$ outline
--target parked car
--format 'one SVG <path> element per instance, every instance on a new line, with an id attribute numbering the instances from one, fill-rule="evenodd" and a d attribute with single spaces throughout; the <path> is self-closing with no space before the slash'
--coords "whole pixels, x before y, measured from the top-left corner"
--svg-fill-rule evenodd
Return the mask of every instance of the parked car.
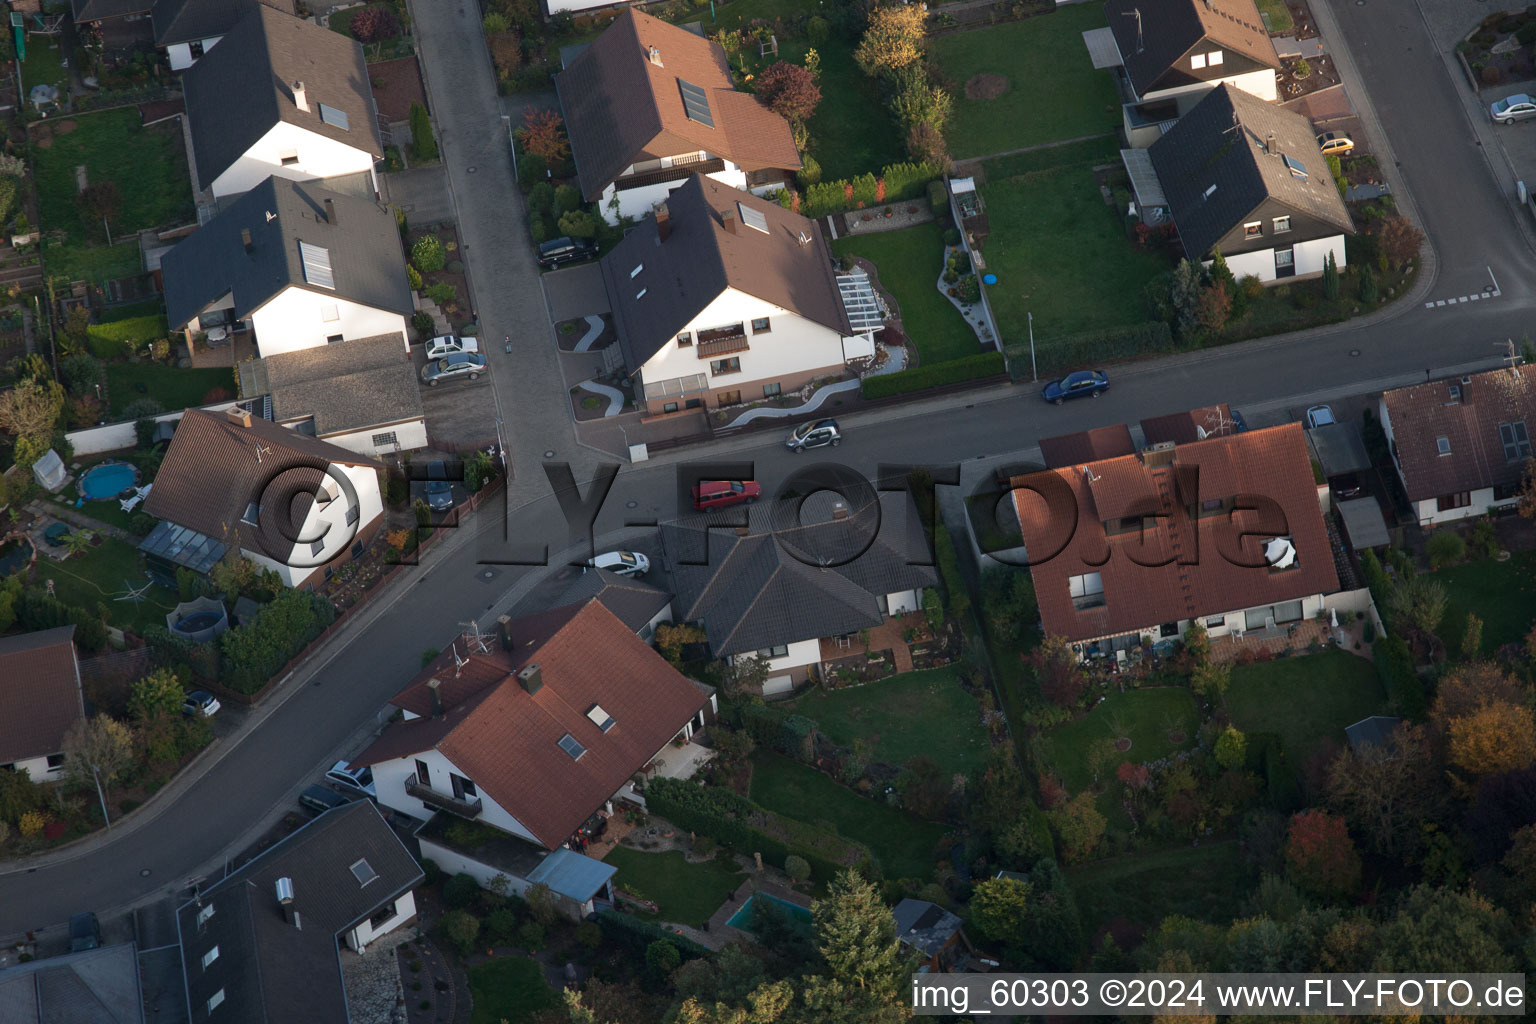
<path id="1" fill-rule="evenodd" d="M 486 359 L 478 353 L 462 352 L 451 354 L 428 364 L 421 369 L 421 380 L 430 386 L 437 386 L 441 381 L 463 379 L 476 380 L 486 368 Z"/>
<path id="2" fill-rule="evenodd" d="M 445 511 L 453 507 L 452 486 L 447 477 L 446 464 L 439 459 L 428 464 L 428 478 L 426 484 L 426 502 L 432 511 Z"/>
<path id="3" fill-rule="evenodd" d="M 1240 433 L 1248 430 L 1248 426 L 1243 416 L 1238 410 L 1232 409 L 1231 414 L 1236 432 Z"/>
<path id="4" fill-rule="evenodd" d="M 102 935 L 97 915 L 91 911 L 72 915 L 69 926 L 70 952 L 80 952 L 98 948 L 102 942 Z"/>
<path id="5" fill-rule="evenodd" d="M 1355 144 L 1349 136 L 1342 132 L 1327 132 L 1317 135 L 1317 142 L 1324 155 L 1342 155 L 1350 152 L 1355 148 Z"/>
<path id="6" fill-rule="evenodd" d="M 842 438 L 839 426 L 834 418 L 804 423 L 795 428 L 787 438 L 785 444 L 788 449 L 797 453 L 809 449 L 825 446 L 838 446 Z"/>
<path id="7" fill-rule="evenodd" d="M 298 797 L 299 804 L 308 811 L 316 815 L 322 814 L 337 807 L 343 806 L 350 801 L 345 797 L 322 785 L 316 784 L 305 788 Z"/>
<path id="8" fill-rule="evenodd" d="M 1360 496 L 1363 491 L 1363 484 L 1358 474 L 1351 472 L 1334 477 L 1330 479 L 1331 488 L 1336 498 L 1342 500 L 1346 500 Z"/>
<path id="9" fill-rule="evenodd" d="M 593 258 L 598 254 L 598 244 L 590 239 L 580 239 L 563 236 L 540 244 L 538 248 L 538 263 L 541 268 L 549 269 L 568 263 L 581 261 Z"/>
<path id="10" fill-rule="evenodd" d="M 1522 92 L 1491 103 L 1490 110 L 1492 120 L 1496 123 L 1510 123 L 1536 117 L 1536 99 Z"/>
<path id="11" fill-rule="evenodd" d="M 1076 371 L 1059 380 L 1048 383 L 1042 390 L 1042 397 L 1047 401 L 1059 405 L 1068 399 L 1089 396 L 1096 398 L 1109 387 L 1108 376 L 1102 371 Z"/>
<path id="12" fill-rule="evenodd" d="M 694 509 L 704 510 L 755 502 L 761 495 L 761 485 L 754 481 L 704 481 L 691 488 Z"/>
<path id="13" fill-rule="evenodd" d="M 1311 407 L 1305 413 L 1306 424 L 1309 429 L 1334 424 L 1336 420 L 1330 406 L 1325 404 Z"/>
<path id="14" fill-rule="evenodd" d="M 182 708 L 184 714 L 193 717 L 199 716 L 210 717 L 217 713 L 221 708 L 221 704 L 213 694 L 205 690 L 196 690 L 187 693 Z"/>
<path id="15" fill-rule="evenodd" d="M 651 568 L 648 558 L 644 553 L 628 551 L 613 551 L 598 555 L 586 561 L 586 567 L 604 569 L 617 575 L 628 577 L 641 577 Z"/>
<path id="16" fill-rule="evenodd" d="M 437 360 L 454 353 L 465 352 L 475 353 L 479 352 L 478 342 L 476 338 L 450 335 L 444 335 L 433 338 L 426 346 L 426 359 L 431 360 Z"/>
<path id="17" fill-rule="evenodd" d="M 333 784 L 347 791 L 376 798 L 376 789 L 370 767 L 366 766 L 359 769 L 348 768 L 348 761 L 337 761 L 326 774 L 326 779 Z"/>

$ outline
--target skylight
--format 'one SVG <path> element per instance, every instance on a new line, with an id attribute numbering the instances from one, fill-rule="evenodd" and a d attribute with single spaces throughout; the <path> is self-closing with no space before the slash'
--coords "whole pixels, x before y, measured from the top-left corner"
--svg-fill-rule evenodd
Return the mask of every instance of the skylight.
<path id="1" fill-rule="evenodd" d="M 707 96 L 704 90 L 696 85 L 679 78 L 678 82 L 686 114 L 689 119 L 711 128 L 715 127 Z"/>
<path id="2" fill-rule="evenodd" d="M 1294 178 L 1304 181 L 1308 180 L 1308 172 L 1302 162 L 1290 156 L 1286 155 L 1281 157 Z"/>
<path id="3" fill-rule="evenodd" d="M 574 760 L 578 760 L 586 753 L 586 748 L 581 744 L 571 735 L 567 732 L 558 742 L 559 747 L 570 756 Z"/>
<path id="4" fill-rule="evenodd" d="M 299 248 L 306 282 L 324 288 L 335 289 L 334 277 L 328 249 L 300 241 Z"/>
<path id="5" fill-rule="evenodd" d="M 746 226 L 764 233 L 769 233 L 768 224 L 765 215 L 759 210 L 738 202 L 737 204 L 742 223 Z"/>
<path id="6" fill-rule="evenodd" d="M 364 886 L 379 877 L 377 873 L 365 859 L 360 859 L 350 866 L 350 870 L 360 885 Z"/>
<path id="7" fill-rule="evenodd" d="M 318 105 L 320 116 L 324 123 L 337 127 L 343 130 L 350 130 L 348 115 L 343 111 L 322 103 Z"/>
<path id="8" fill-rule="evenodd" d="M 1445 456 L 1451 454 L 1451 445 L 1448 437 L 1442 436 L 1437 438 L 1437 448 L 1439 455 Z"/>
<path id="9" fill-rule="evenodd" d="M 598 704 L 594 704 L 587 712 L 587 716 L 604 734 L 613 727 L 615 720 Z"/>

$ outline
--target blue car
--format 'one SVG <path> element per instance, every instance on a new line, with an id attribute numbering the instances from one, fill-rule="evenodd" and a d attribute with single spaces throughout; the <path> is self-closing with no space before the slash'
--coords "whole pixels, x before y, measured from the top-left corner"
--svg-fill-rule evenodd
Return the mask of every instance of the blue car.
<path id="1" fill-rule="evenodd" d="M 1047 401 L 1059 405 L 1068 399 L 1090 396 L 1096 398 L 1110 386 L 1107 375 L 1101 371 L 1077 371 L 1061 379 L 1047 384 L 1042 390 L 1042 397 Z"/>

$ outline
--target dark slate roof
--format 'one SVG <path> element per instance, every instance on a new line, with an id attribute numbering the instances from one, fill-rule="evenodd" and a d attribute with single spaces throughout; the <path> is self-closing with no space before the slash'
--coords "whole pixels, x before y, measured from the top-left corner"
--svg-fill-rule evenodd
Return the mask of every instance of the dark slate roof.
<path id="1" fill-rule="evenodd" d="M 199 186 L 205 189 L 281 121 L 379 157 L 382 151 L 369 77 L 361 45 L 347 36 L 255 3 L 216 47 L 183 74 L 183 87 Z M 322 121 L 320 103 L 347 114 L 348 129 Z M 308 111 L 298 109 L 292 84 L 302 82 Z"/>
<path id="2" fill-rule="evenodd" d="M 157 46 L 166 47 L 178 43 L 225 36 L 241 18 L 254 7 L 263 6 L 291 17 L 295 15 L 294 0 L 156 0 L 151 9 L 155 42 Z"/>
<path id="3" fill-rule="evenodd" d="M 1226 51 L 1241 54 L 1262 65 L 1279 69 L 1279 60 L 1253 0 L 1107 0 L 1106 13 L 1129 78 L 1140 96 L 1155 87 L 1165 88 L 1196 83 L 1203 78 L 1195 76 L 1180 58 L 1205 39 Z M 1208 77 L 1220 77 L 1216 72 L 1208 72 Z"/>
<path id="4" fill-rule="evenodd" d="M 1216 87 L 1151 147 L 1149 153 L 1185 249 L 1191 258 L 1205 258 L 1227 233 L 1240 225 L 1269 197 L 1296 213 L 1325 223 L 1336 232 L 1353 233 L 1352 221 L 1332 179 L 1310 123 L 1300 115 L 1264 101 L 1228 84 Z M 1304 181 L 1287 167 L 1286 158 L 1299 162 L 1307 173 Z M 1306 240 L 1306 235 L 1296 231 L 1286 237 L 1298 242 Z"/>
<path id="5" fill-rule="evenodd" d="M 266 394 L 271 396 L 273 420 L 286 424 L 311 418 L 317 436 L 323 437 L 424 417 L 424 410 L 416 371 L 401 334 L 389 334 L 306 349 L 253 360 L 239 365 L 243 396 L 248 398 Z"/>
<path id="6" fill-rule="evenodd" d="M 1346 727 L 1346 736 L 1352 748 L 1359 750 L 1374 746 L 1388 746 L 1395 728 L 1403 722 L 1401 718 L 1393 716 L 1371 716 Z"/>
<path id="7" fill-rule="evenodd" d="M 931 902 L 907 898 L 898 903 L 893 911 L 898 939 L 907 945 L 929 956 L 937 954 L 961 928 L 961 919 L 951 912 Z"/>
<path id="8" fill-rule="evenodd" d="M 655 224 L 649 222 L 630 232 L 601 263 L 620 345 L 629 369 L 637 371 L 729 287 L 771 303 L 846 336 L 853 334 L 837 285 L 829 252 L 817 224 L 774 203 L 697 174 L 667 198 L 670 232 L 663 242 Z M 767 234 L 744 224 L 738 206 L 761 212 L 769 228 Z M 726 229 L 724 213 L 733 219 L 734 230 Z"/>
<path id="9" fill-rule="evenodd" d="M 35 960 L 0 969 L 0 1020 L 12 1024 L 141 1024 L 145 1019 L 136 946 L 130 942 Z"/>
<path id="10" fill-rule="evenodd" d="M 577 575 L 571 579 L 555 604 L 559 606 L 581 603 L 594 597 L 634 632 L 638 632 L 648 624 L 652 618 L 670 603 L 671 595 L 664 590 L 639 580 L 622 577 L 603 569 L 591 569 Z"/>
<path id="11" fill-rule="evenodd" d="M 76 24 L 85 24 L 135 14 L 145 13 L 151 10 L 151 0 L 72 0 L 71 6 L 73 19 Z"/>
<path id="12" fill-rule="evenodd" d="M 177 914 L 192 1020 L 252 1024 L 293 1021 L 345 1022 L 348 1018 L 338 955 L 338 938 L 379 908 L 409 891 L 424 878 L 421 868 L 370 801 L 359 800 L 326 813 L 180 907 Z M 289 922 L 276 896 L 275 883 L 279 878 L 291 878 L 301 928 Z M 350 867 L 363 858 L 378 876 L 360 885 Z M 207 1000 L 222 989 L 224 1001 L 212 1017 L 206 1011 Z M 204 970 L 201 959 L 217 944 L 220 955 Z M 199 926 L 198 913 L 209 906 L 214 912 Z"/>
<path id="13" fill-rule="evenodd" d="M 722 528 L 739 510 L 714 513 L 664 525 L 661 532 L 663 550 L 678 598 L 674 610 L 679 620 L 701 622 L 716 657 L 755 651 L 783 644 L 838 635 L 879 625 L 882 620 L 877 601 L 883 595 L 932 586 L 937 578 L 931 560 L 911 496 L 892 490 L 836 521 L 814 500 L 805 502 L 806 526 L 796 523 L 796 500 L 750 506 L 745 534 Z"/>
<path id="14" fill-rule="evenodd" d="M 63 749 L 63 738 L 70 726 L 85 716 L 73 638 L 75 626 L 71 625 L 0 638 L 0 702 L 6 710 L 0 717 L 0 762 L 8 763 L 58 753 Z"/>
<path id="15" fill-rule="evenodd" d="M 206 224 L 162 256 L 162 268 L 169 323 L 177 329 L 233 291 L 235 315 L 243 320 L 291 285 L 406 316 L 414 310 L 398 229 L 393 215 L 377 204 L 339 194 L 317 186 L 273 176 L 236 200 Z M 335 288 L 326 288 L 306 282 L 299 242 L 328 249 Z M 332 201 L 337 223 L 327 222 L 326 200 Z M 245 250 L 241 231 L 251 232 L 252 251 Z"/>

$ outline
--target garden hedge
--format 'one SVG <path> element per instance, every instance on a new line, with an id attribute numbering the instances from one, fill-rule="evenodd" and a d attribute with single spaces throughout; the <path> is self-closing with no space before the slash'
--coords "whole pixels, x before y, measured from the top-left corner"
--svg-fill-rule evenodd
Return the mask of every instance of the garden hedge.
<path id="1" fill-rule="evenodd" d="M 255 694 L 300 651 L 317 637 L 335 618 L 335 607 L 323 597 L 304 591 L 285 589 L 259 610 L 253 621 L 230 630 L 220 637 L 220 648 L 228 671 L 224 684 L 238 693 Z"/>
<path id="2" fill-rule="evenodd" d="M 1372 653 L 1377 673 L 1394 711 L 1405 718 L 1417 721 L 1422 719 L 1427 709 L 1427 703 L 1422 683 L 1413 665 L 1411 653 L 1405 641 L 1394 635 L 1383 635 L 1373 644 Z"/>
<path id="3" fill-rule="evenodd" d="M 169 332 L 167 322 L 163 314 L 130 318 L 107 323 L 89 325 L 87 329 L 88 346 L 99 359 L 114 359 L 129 355 L 151 342 L 165 338 Z"/>
<path id="4" fill-rule="evenodd" d="M 942 177 L 944 171 L 936 165 L 928 163 L 901 163 L 885 166 L 878 176 L 867 173 L 856 178 L 814 184 L 807 187 L 798 211 L 808 217 L 815 218 L 852 209 L 860 209 L 909 200 L 922 196 L 930 183 Z M 795 192 L 782 190 L 777 197 L 780 205 L 790 209 L 794 208 Z M 879 190 L 882 182 L 884 186 L 883 199 Z"/>
<path id="5" fill-rule="evenodd" d="M 673 944 L 679 951 L 685 961 L 711 956 L 710 950 L 684 936 L 667 930 L 657 924 L 632 915 L 604 909 L 598 916 L 598 924 L 608 941 L 626 948 L 636 962 L 643 962 L 647 947 L 653 942 L 664 939 Z"/>
<path id="6" fill-rule="evenodd" d="M 867 399 L 883 398 L 946 385 L 1000 376 L 1007 372 L 1008 366 L 1004 352 L 990 351 L 952 360 L 924 365 L 888 374 L 863 378 L 861 389 L 862 396 Z"/>
<path id="7" fill-rule="evenodd" d="M 1034 366 L 1040 374 L 1052 373 L 1140 355 L 1147 353 L 1172 351 L 1174 346 L 1171 329 L 1166 322 L 1150 321 L 1129 326 L 1085 332 L 1053 339 L 1037 339 L 1034 349 Z M 1032 375 L 1031 350 L 1027 343 L 1007 346 L 1006 351 L 1010 376 L 1016 381 L 1029 379 Z"/>

